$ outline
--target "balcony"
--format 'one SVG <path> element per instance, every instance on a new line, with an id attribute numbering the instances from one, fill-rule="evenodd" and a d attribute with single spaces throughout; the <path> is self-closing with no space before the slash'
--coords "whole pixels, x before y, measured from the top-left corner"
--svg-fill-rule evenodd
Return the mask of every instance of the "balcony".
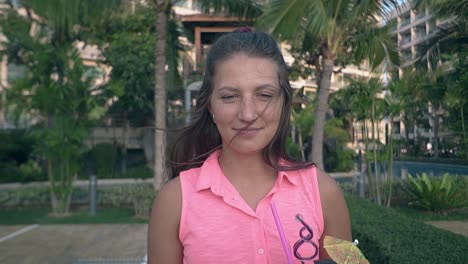
<path id="1" fill-rule="evenodd" d="M 419 22 L 428 18 L 428 16 L 426 16 L 425 12 L 421 12 L 423 13 L 417 13 L 415 17 L 414 18 L 414 22 Z"/>
<path id="2" fill-rule="evenodd" d="M 400 22 L 400 28 L 402 28 L 410 24 L 411 22 L 411 18 L 409 17 L 404 17 L 406 18 L 402 18 L 402 20 Z"/>
<path id="3" fill-rule="evenodd" d="M 404 46 L 411 43 L 412 39 L 411 40 L 411 35 L 409 35 L 402 37 L 402 39 L 400 41 L 400 46 Z"/>
<path id="4" fill-rule="evenodd" d="M 420 30 L 422 31 L 416 31 L 415 34 L 415 39 L 416 41 L 420 41 L 425 39 L 427 37 L 426 32 L 425 30 Z"/>

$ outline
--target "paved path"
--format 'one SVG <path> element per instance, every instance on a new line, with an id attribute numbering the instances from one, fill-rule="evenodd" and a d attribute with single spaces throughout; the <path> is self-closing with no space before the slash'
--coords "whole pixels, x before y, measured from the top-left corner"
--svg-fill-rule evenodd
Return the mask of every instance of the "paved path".
<path id="1" fill-rule="evenodd" d="M 146 253 L 146 246 L 147 224 L 118 224 L 114 225 L 41 225 L 37 227 L 21 225 L 0 225 L 0 260 L 1 264 L 39 264 L 43 263 L 58 264 L 77 264 L 79 260 L 99 259 L 104 260 L 121 260 L 125 259 L 142 260 Z M 445 229 L 468 237 L 468 221 L 434 221 L 429 223 L 439 228 Z M 101 261 L 96 263 L 118 263 Z M 27 230 L 21 234 L 20 230 Z"/>
<path id="2" fill-rule="evenodd" d="M 0 263 L 5 264 L 34 264 L 43 263 L 58 264 L 77 263 L 78 260 L 93 259 L 143 259 L 146 253 L 147 228 L 146 224 L 118 224 L 114 225 L 42 225 L 7 239 L 0 242 Z M 23 229 L 28 226 L 0 226 L 0 240 L 16 231 Z"/>
<path id="3" fill-rule="evenodd" d="M 468 221 L 432 221 L 428 223 L 436 227 L 459 234 L 463 235 L 467 237 L 468 237 Z"/>

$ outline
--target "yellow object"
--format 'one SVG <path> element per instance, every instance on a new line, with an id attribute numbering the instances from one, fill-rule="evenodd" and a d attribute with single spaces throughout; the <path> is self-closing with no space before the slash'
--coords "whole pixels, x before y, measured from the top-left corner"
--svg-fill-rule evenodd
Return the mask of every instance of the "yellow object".
<path id="1" fill-rule="evenodd" d="M 325 236 L 324 241 L 324 247 L 329 255 L 332 259 L 334 261 L 338 264 L 369 264 L 369 262 L 362 253 L 357 246 L 358 242 L 357 239 L 353 242 L 348 241 L 329 236 Z"/>

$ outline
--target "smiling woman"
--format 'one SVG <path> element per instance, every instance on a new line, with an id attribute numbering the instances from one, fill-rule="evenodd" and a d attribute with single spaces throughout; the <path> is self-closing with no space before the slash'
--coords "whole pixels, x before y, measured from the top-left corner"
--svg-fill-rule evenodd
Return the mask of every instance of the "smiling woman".
<path id="1" fill-rule="evenodd" d="M 285 145 L 289 122 L 292 90 L 289 84 L 285 62 L 276 42 L 269 34 L 244 28 L 227 34 L 218 39 L 208 53 L 204 78 L 191 123 L 182 132 L 173 149 L 172 158 L 173 179 L 164 186 L 155 200 L 149 225 L 148 240 L 148 263 L 287 263 L 301 263 L 329 258 L 323 247 L 323 240 L 326 235 L 351 240 L 348 210 L 340 190 L 335 181 L 309 162 L 296 162 L 288 156 Z"/>
<path id="2" fill-rule="evenodd" d="M 214 121 L 222 139 L 223 157 L 232 151 L 246 155 L 261 153 L 274 136 L 279 126 L 283 97 L 280 92 L 277 67 L 273 61 L 265 58 L 249 57 L 244 53 L 240 53 L 227 60 L 219 63 L 216 74 L 213 79 L 213 92 L 210 102 L 210 111 Z"/>

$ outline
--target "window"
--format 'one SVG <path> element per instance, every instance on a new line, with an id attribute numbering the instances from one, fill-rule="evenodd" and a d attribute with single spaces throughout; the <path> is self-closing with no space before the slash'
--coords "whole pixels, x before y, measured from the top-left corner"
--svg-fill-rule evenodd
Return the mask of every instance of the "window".
<path id="1" fill-rule="evenodd" d="M 392 133 L 394 134 L 398 134 L 398 136 L 401 132 L 401 123 L 398 121 L 394 121 L 392 127 L 393 127 L 392 129 Z"/>
<path id="2" fill-rule="evenodd" d="M 13 63 L 9 63 L 7 67 L 7 80 L 10 84 L 16 80 L 16 79 L 24 77 L 26 72 L 26 67 L 23 65 L 18 65 Z"/>

